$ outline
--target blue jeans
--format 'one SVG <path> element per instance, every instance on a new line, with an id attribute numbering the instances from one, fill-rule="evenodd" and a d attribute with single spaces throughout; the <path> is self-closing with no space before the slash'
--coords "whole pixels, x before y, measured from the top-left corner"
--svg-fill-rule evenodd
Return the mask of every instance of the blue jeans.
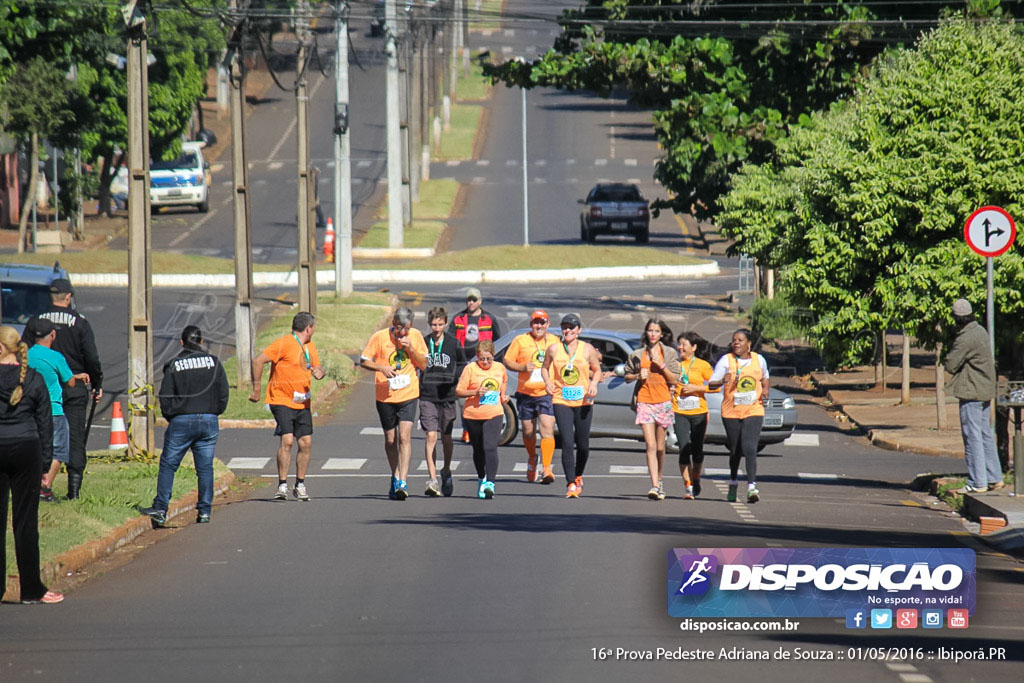
<path id="1" fill-rule="evenodd" d="M 164 511 L 168 509 L 175 474 L 186 452 L 191 448 L 193 454 L 198 480 L 198 493 L 197 512 L 207 514 L 211 511 L 214 489 L 213 459 L 219 432 L 218 417 L 211 414 L 186 414 L 172 417 L 164 435 L 163 449 L 160 458 L 156 497 L 154 498 L 153 507 Z"/>
<path id="2" fill-rule="evenodd" d="M 962 435 L 968 469 L 968 484 L 974 488 L 985 489 L 990 483 L 1002 482 L 1002 474 L 990 421 L 990 403 L 986 401 L 971 401 L 961 400 L 959 405 Z"/>

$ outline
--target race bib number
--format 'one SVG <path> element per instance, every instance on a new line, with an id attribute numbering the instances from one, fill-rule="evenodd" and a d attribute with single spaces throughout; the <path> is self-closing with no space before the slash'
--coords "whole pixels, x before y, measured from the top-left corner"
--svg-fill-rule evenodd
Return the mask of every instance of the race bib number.
<path id="1" fill-rule="evenodd" d="M 530 375 L 527 385 L 543 385 L 544 383 L 540 367 L 533 369 Z"/>
<path id="2" fill-rule="evenodd" d="M 293 403 L 305 403 L 311 399 L 311 392 L 303 392 L 293 391 Z"/>
<path id="3" fill-rule="evenodd" d="M 403 375 L 398 375 L 388 378 L 389 388 L 393 391 L 397 391 L 410 386 L 411 380 L 409 375 L 401 374 Z"/>
<path id="4" fill-rule="evenodd" d="M 585 393 L 583 387 L 577 386 L 563 386 L 561 392 L 562 400 L 569 401 L 578 401 L 583 399 Z"/>
<path id="5" fill-rule="evenodd" d="M 744 406 L 753 405 L 756 400 L 756 391 L 751 391 L 747 392 L 738 392 L 734 394 L 733 399 L 734 406 Z"/>
<path id="6" fill-rule="evenodd" d="M 498 405 L 499 399 L 499 391 L 487 391 L 480 397 L 479 404 L 482 405 Z"/>
<path id="7" fill-rule="evenodd" d="M 700 407 L 700 398 L 696 396 L 691 396 L 687 397 L 679 397 L 677 400 L 677 408 L 681 411 L 689 411 L 698 410 Z"/>

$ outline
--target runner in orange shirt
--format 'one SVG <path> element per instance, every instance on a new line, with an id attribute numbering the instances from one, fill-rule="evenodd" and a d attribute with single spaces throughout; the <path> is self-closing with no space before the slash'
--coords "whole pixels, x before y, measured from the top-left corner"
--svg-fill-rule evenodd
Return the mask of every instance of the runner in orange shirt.
<path id="1" fill-rule="evenodd" d="M 498 443 L 501 432 L 503 412 L 502 405 L 508 402 L 506 369 L 501 365 L 494 363 L 494 344 L 489 339 L 479 342 L 476 351 L 476 360 L 465 367 L 461 375 L 456 391 L 457 396 L 466 399 L 463 410 L 463 417 L 470 435 L 474 463 L 478 476 L 478 497 L 482 499 L 492 499 L 495 492 L 494 480 L 498 469 Z"/>
<path id="2" fill-rule="evenodd" d="M 407 306 L 395 310 L 391 326 L 372 335 L 361 355 L 360 366 L 375 373 L 376 407 L 385 438 L 385 450 L 392 473 L 388 495 L 391 500 L 405 500 L 408 496 L 407 478 L 411 455 L 411 434 L 419 397 L 419 382 L 417 371 L 427 367 L 427 348 L 422 332 L 412 328 L 414 314 Z"/>
<path id="3" fill-rule="evenodd" d="M 304 481 L 310 459 L 313 427 L 311 409 L 311 377 L 321 380 L 326 375 L 321 367 L 316 348 L 311 340 L 315 330 L 315 317 L 306 311 L 294 315 L 291 333 L 278 338 L 252 361 L 252 391 L 248 399 L 254 403 L 260 401 L 262 373 L 267 362 L 272 363 L 265 399 L 277 423 L 275 434 L 281 438 L 277 454 L 278 488 L 274 499 L 285 500 L 288 492 L 287 478 L 293 443 L 299 443 L 296 458 L 296 483 L 292 493 L 299 500 L 308 501 L 309 497 Z"/>

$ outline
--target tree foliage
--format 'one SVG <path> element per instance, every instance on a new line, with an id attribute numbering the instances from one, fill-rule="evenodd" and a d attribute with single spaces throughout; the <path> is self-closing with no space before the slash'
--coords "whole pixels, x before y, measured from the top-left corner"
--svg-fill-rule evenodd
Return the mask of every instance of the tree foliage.
<path id="1" fill-rule="evenodd" d="M 778 156 L 769 163 L 745 165 L 722 203 L 721 224 L 741 249 L 770 266 L 781 267 L 790 298 L 815 313 L 814 333 L 831 362 L 863 362 L 873 349 L 873 334 L 889 327 L 905 327 L 928 347 L 945 338 L 951 321 L 950 302 L 963 296 L 984 312 L 986 262 L 965 246 L 963 223 L 976 208 L 991 204 L 1002 206 L 1017 218 L 1024 216 L 1024 92 L 1024 38 L 1009 22 L 978 22 L 962 19 L 949 21 L 922 39 L 916 49 L 896 51 L 879 61 L 852 97 L 811 118 L 780 144 Z M 997 331 L 1010 338 L 1024 331 L 1024 234 L 1019 233 L 1016 248 L 995 260 Z"/>

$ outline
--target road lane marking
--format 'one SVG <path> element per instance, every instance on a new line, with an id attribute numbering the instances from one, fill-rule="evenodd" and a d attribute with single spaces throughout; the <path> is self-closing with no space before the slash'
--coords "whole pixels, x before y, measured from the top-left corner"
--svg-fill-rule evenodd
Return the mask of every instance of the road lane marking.
<path id="1" fill-rule="evenodd" d="M 886 666 L 890 671 L 897 672 L 911 672 L 916 671 L 916 668 L 912 665 L 900 662 L 896 662 L 892 663 L 887 662 Z"/>
<path id="2" fill-rule="evenodd" d="M 228 469 L 262 469 L 272 460 L 268 457 L 233 457 L 227 464 Z"/>
<path id="3" fill-rule="evenodd" d="M 490 165 L 490 160 L 482 159 L 476 161 L 476 165 L 480 167 L 486 167 Z"/>
<path id="4" fill-rule="evenodd" d="M 647 467 L 643 465 L 639 466 L 633 465 L 613 465 L 609 467 L 609 474 L 642 474 L 648 472 Z"/>
<path id="5" fill-rule="evenodd" d="M 528 464 L 523 462 L 516 462 L 513 468 L 513 473 L 522 473 L 528 471 Z"/>
<path id="6" fill-rule="evenodd" d="M 820 446 L 819 435 L 816 433 L 807 433 L 795 432 L 783 442 L 787 446 L 805 446 L 816 447 Z"/>
<path id="7" fill-rule="evenodd" d="M 638 163 L 637 159 L 625 159 L 624 162 L 625 166 L 632 166 L 634 167 L 638 165 Z"/>
<path id="8" fill-rule="evenodd" d="M 321 469 L 328 470 L 359 470 L 367 462 L 367 458 L 329 458 L 324 464 Z"/>
<path id="9" fill-rule="evenodd" d="M 456 460 L 452 460 L 450 464 L 450 470 L 453 471 L 457 470 L 462 461 Z M 425 460 L 419 464 L 416 471 L 427 471 L 427 464 Z M 437 469 L 441 470 L 443 461 L 438 460 L 437 465 Z"/>
<path id="10" fill-rule="evenodd" d="M 379 427 L 365 427 L 360 430 L 360 435 L 370 435 L 383 436 L 384 432 L 383 428 Z"/>
<path id="11" fill-rule="evenodd" d="M 802 479 L 815 480 L 837 480 L 839 475 L 826 473 L 816 473 L 798 472 L 798 477 Z"/>
<path id="12" fill-rule="evenodd" d="M 284 163 L 280 161 L 275 161 L 268 164 L 268 170 L 278 170 L 284 167 Z"/>
<path id="13" fill-rule="evenodd" d="M 275 158 L 282 147 L 297 125 L 297 117 L 293 117 L 281 138 L 277 142 L 266 160 L 270 161 Z M 318 90 L 325 80 L 322 73 L 308 94 L 308 99 L 312 100 Z"/>
<path id="14" fill-rule="evenodd" d="M 603 167 L 608 165 L 608 159 L 601 158 L 603 159 L 597 159 L 593 162 L 595 166 Z"/>
<path id="15" fill-rule="evenodd" d="M 193 234 L 210 220 L 217 214 L 217 210 L 215 209 L 209 212 L 191 228 L 181 234 L 169 243 L 170 248 L 177 247 L 180 243 Z M 229 204 L 231 200 L 230 196 L 227 201 Z"/>
<path id="16" fill-rule="evenodd" d="M 448 167 L 456 167 L 460 165 L 462 161 L 458 160 L 449 160 L 444 163 Z"/>

